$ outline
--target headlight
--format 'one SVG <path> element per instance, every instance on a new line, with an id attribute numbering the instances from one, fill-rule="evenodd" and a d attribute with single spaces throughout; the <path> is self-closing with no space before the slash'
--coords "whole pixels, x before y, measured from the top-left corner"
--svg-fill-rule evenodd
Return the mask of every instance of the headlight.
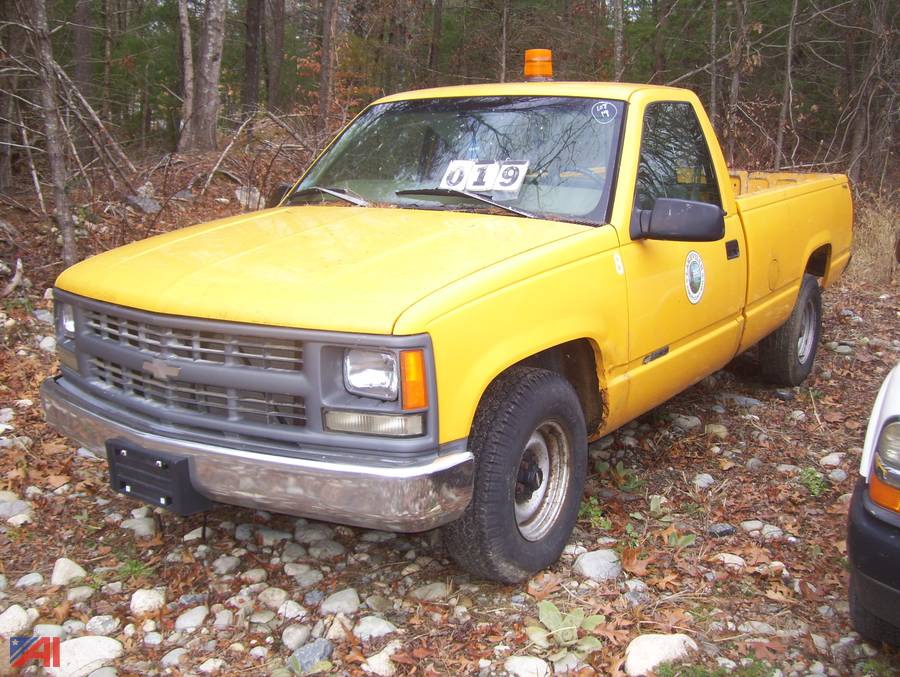
<path id="1" fill-rule="evenodd" d="M 373 397 L 384 400 L 396 400 L 398 396 L 398 376 L 397 359 L 393 353 L 358 349 L 350 349 L 345 352 L 343 367 L 345 388 L 351 393 L 362 396 Z"/>
<path id="2" fill-rule="evenodd" d="M 75 333 L 75 322 L 74 309 L 70 304 L 64 303 L 55 303 L 54 308 L 57 320 L 57 330 L 60 336 L 71 338 Z"/>
<path id="3" fill-rule="evenodd" d="M 875 450 L 873 469 L 869 483 L 869 493 L 874 502 L 886 508 L 900 512 L 900 421 L 893 421 L 883 426 Z"/>

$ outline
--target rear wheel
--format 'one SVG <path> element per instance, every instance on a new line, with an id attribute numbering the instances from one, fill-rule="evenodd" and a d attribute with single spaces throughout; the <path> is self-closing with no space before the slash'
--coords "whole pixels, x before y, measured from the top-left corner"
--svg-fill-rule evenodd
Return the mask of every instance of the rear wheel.
<path id="1" fill-rule="evenodd" d="M 887 643 L 900 647 L 900 628 L 892 625 L 869 611 L 861 602 L 855 573 L 851 573 L 849 585 L 849 604 L 851 621 L 854 628 L 862 637 L 870 641 Z"/>
<path id="2" fill-rule="evenodd" d="M 788 386 L 796 386 L 803 382 L 811 372 L 817 350 L 821 326 L 821 293 L 817 280 L 813 275 L 805 274 L 795 306 L 787 321 L 778 329 L 760 342 L 759 353 L 761 370 L 765 379 L 777 385 Z"/>
<path id="3" fill-rule="evenodd" d="M 509 583 L 517 582 L 554 563 L 559 557 L 575 524 L 586 474 L 587 450 L 584 417 L 575 391 L 565 379 L 550 370 L 516 366 L 498 377 L 488 388 L 477 411 L 469 445 L 476 458 L 475 484 L 472 501 L 462 517 L 444 528 L 444 539 L 450 554 L 460 565 L 478 577 Z"/>

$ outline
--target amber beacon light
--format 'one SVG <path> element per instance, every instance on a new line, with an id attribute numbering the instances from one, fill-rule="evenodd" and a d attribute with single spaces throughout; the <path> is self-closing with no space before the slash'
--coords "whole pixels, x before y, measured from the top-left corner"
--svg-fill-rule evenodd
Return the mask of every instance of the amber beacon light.
<path id="1" fill-rule="evenodd" d="M 524 77 L 526 81 L 542 81 L 551 80 L 553 76 L 552 55 L 552 51 L 548 49 L 529 49 L 525 51 Z"/>

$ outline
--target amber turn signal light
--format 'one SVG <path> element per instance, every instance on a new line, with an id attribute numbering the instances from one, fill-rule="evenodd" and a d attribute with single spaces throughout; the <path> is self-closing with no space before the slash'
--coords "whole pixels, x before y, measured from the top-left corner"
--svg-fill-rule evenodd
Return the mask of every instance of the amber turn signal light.
<path id="1" fill-rule="evenodd" d="M 900 490 L 886 483 L 878 477 L 878 472 L 873 472 L 870 477 L 869 482 L 869 493 L 872 501 L 881 506 L 895 512 L 900 512 Z"/>
<path id="2" fill-rule="evenodd" d="M 409 350 L 400 352 L 402 395 L 402 409 L 411 410 L 424 408 L 428 406 L 427 386 L 424 359 L 424 354 L 422 350 Z"/>
<path id="3" fill-rule="evenodd" d="M 524 76 L 526 81 L 534 81 L 549 80 L 553 78 L 552 51 L 548 49 L 527 49 L 525 53 Z"/>

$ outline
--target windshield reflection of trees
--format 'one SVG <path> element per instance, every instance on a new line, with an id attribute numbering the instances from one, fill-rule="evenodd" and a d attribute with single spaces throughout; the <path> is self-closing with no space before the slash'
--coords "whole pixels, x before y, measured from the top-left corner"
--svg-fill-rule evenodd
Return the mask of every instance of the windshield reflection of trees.
<path id="1" fill-rule="evenodd" d="M 553 192 L 565 184 L 593 192 L 586 212 L 593 214 L 607 200 L 608 188 L 604 189 L 606 172 L 612 163 L 620 119 L 613 124 L 599 124 L 589 112 L 597 100 L 548 97 L 482 97 L 476 100 L 412 100 L 377 106 L 362 116 L 321 160 L 304 181 L 329 186 L 340 185 L 353 188 L 365 197 L 379 201 L 399 202 L 383 187 L 380 195 L 366 195 L 374 189 L 365 182 L 391 183 L 390 190 L 437 187 L 450 161 L 463 159 L 484 162 L 529 161 L 528 173 L 521 193 L 517 197 L 497 194 L 496 198 L 512 204 L 524 202 L 542 212 L 566 214 L 561 196 Z"/>

